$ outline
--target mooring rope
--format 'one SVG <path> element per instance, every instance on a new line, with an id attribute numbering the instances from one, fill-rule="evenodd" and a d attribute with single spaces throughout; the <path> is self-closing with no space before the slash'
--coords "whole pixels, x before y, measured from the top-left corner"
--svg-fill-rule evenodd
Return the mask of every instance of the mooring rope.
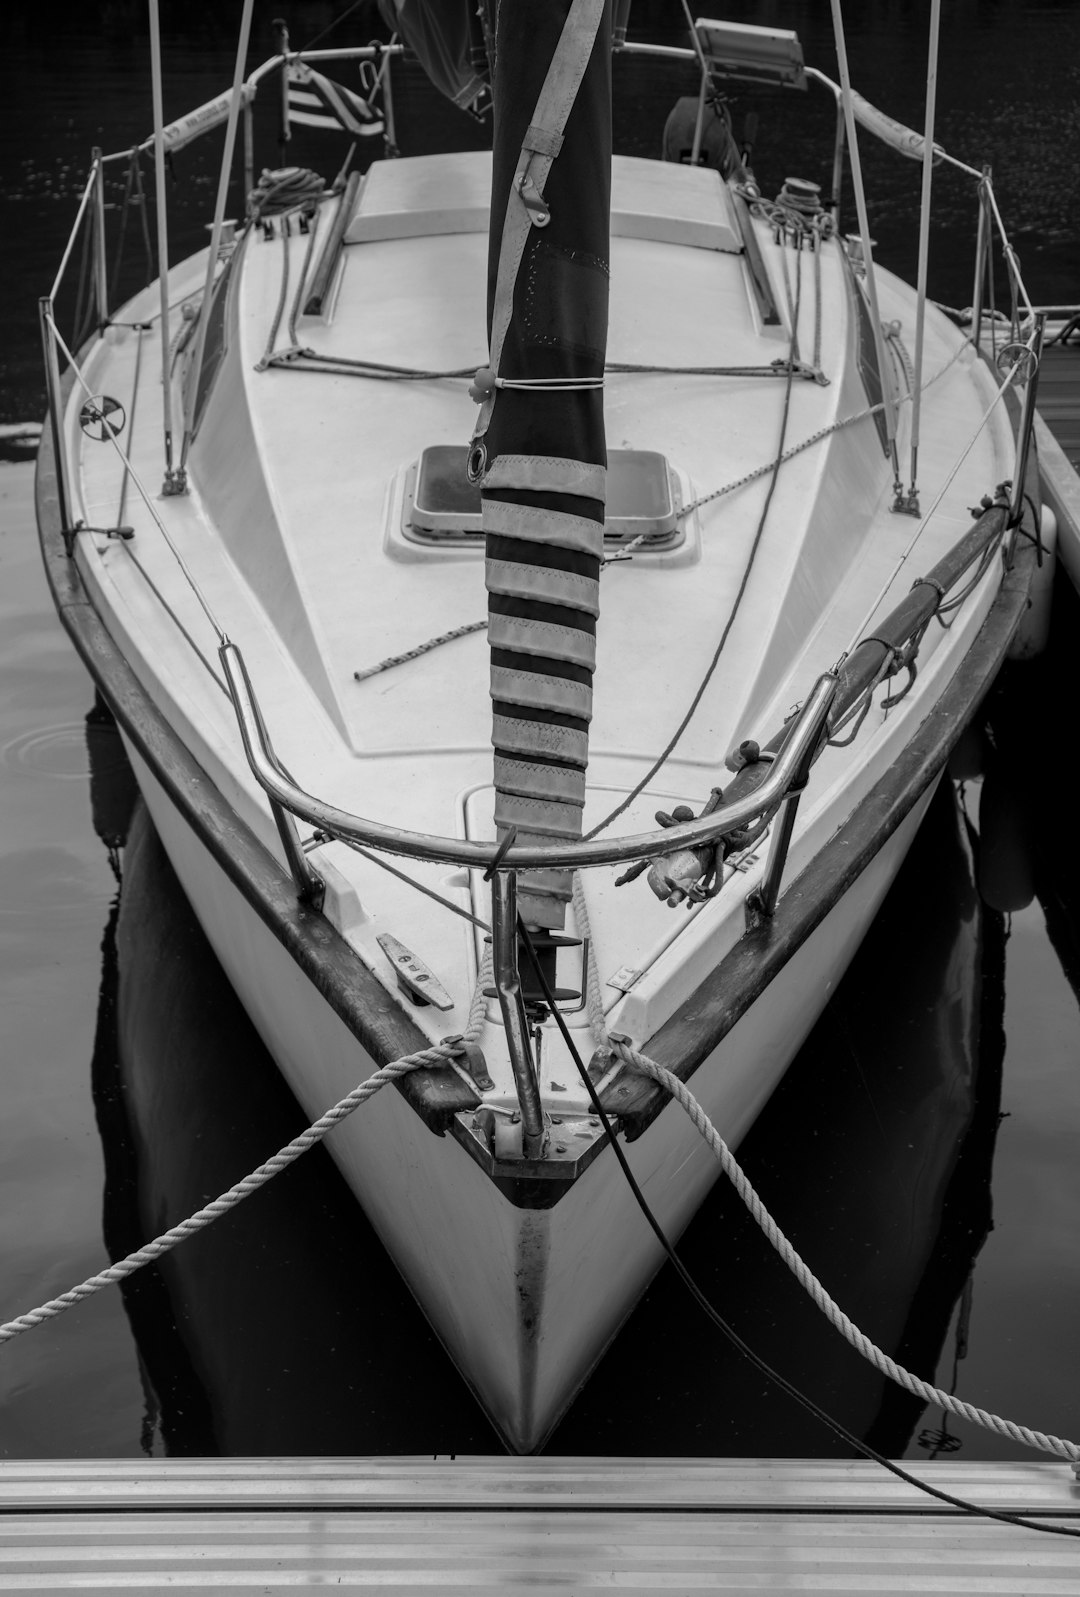
<path id="1" fill-rule="evenodd" d="M 738 1162 L 694 1096 L 672 1072 L 626 1043 L 610 1042 L 613 1053 L 662 1085 L 685 1112 L 710 1148 L 761 1231 L 806 1293 L 844 1339 L 883 1375 L 913 1395 L 967 1421 L 1027 1447 L 1052 1454 L 1074 1465 L 1080 1463 L 1080 1444 L 1018 1424 L 962 1400 L 916 1376 L 897 1363 L 852 1322 L 819 1281 L 774 1220 Z"/>
<path id="2" fill-rule="evenodd" d="M 599 1050 L 635 1068 L 664 1087 L 685 1112 L 706 1143 L 767 1240 L 820 1311 L 855 1350 L 886 1377 L 923 1401 L 935 1404 L 965 1420 L 1032 1449 L 1054 1454 L 1074 1465 L 1080 1464 L 1080 1445 L 1012 1422 L 964 1401 L 914 1375 L 885 1353 L 846 1315 L 804 1261 L 769 1212 L 747 1176 L 696 1098 L 675 1074 L 625 1041 L 611 1036 L 607 1030 L 595 960 L 591 960 L 585 995 L 587 1018 Z M 580 877 L 575 875 L 573 906 L 578 936 L 592 940 L 588 909 Z"/>
<path id="3" fill-rule="evenodd" d="M 477 1042 L 485 1026 L 488 1001 L 484 991 L 492 982 L 493 952 L 489 943 L 479 966 L 465 1028 L 460 1037 L 451 1038 L 393 1061 L 380 1068 L 260 1166 L 207 1205 L 135 1251 L 61 1295 L 0 1326 L 0 1344 L 55 1317 L 108 1286 L 116 1284 L 175 1248 L 179 1243 L 207 1228 L 290 1166 L 384 1086 L 420 1068 L 427 1068 L 452 1062 L 460 1056 L 463 1046 Z"/>
<path id="4" fill-rule="evenodd" d="M 396 1081 L 415 1070 L 446 1063 L 458 1053 L 455 1045 L 440 1043 L 387 1064 L 335 1104 L 314 1123 L 247 1176 L 198 1211 L 121 1260 L 69 1290 L 21 1316 L 0 1325 L 0 1344 L 53 1318 L 112 1284 L 117 1284 L 147 1264 L 152 1263 L 190 1237 L 197 1234 L 261 1188 L 325 1138 L 327 1134 L 388 1083 Z M 474 1019 L 470 1013 L 470 1031 Z"/>

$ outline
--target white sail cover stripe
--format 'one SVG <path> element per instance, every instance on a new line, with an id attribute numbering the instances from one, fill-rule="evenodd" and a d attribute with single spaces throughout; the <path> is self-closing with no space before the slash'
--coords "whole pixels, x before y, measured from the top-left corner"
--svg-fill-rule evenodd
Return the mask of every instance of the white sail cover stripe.
<path id="1" fill-rule="evenodd" d="M 599 617 L 599 582 L 594 578 L 553 568 L 493 559 L 489 557 L 486 562 L 485 581 L 488 592 L 526 599 L 542 600 L 548 603 L 582 611 L 594 617 Z"/>
<path id="2" fill-rule="evenodd" d="M 606 496 L 606 468 L 595 464 L 556 457 L 513 454 L 501 454 L 489 466 L 481 482 L 481 489 L 521 489 L 531 491 L 562 493 L 595 499 L 603 503 Z"/>
<path id="3" fill-rule="evenodd" d="M 549 759 L 572 761 L 584 769 L 588 754 L 588 737 L 584 731 L 555 724 L 495 715 L 493 719 L 492 742 L 496 747 L 513 753 L 530 754 Z"/>
<path id="4" fill-rule="evenodd" d="M 592 686 L 571 679 L 492 665 L 490 675 L 490 695 L 492 699 L 531 708 L 548 709 L 571 715 L 578 719 L 588 721 L 592 714 Z"/>
<path id="5" fill-rule="evenodd" d="M 494 819 L 498 827 L 526 829 L 536 834 L 539 842 L 551 838 L 579 839 L 581 832 L 581 806 L 574 804 L 566 804 L 554 799 L 540 799 L 497 792 Z M 572 891 L 572 872 L 559 873 L 566 877 L 568 891 Z M 523 882 L 531 887 L 530 873 L 523 873 Z"/>
<path id="6" fill-rule="evenodd" d="M 553 799 L 582 809 L 585 801 L 585 771 L 571 767 L 532 763 L 505 758 L 496 753 L 494 762 L 495 780 L 500 792 L 525 797 Z"/>
<path id="7" fill-rule="evenodd" d="M 521 652 L 569 662 L 595 669 L 596 645 L 592 634 L 576 627 L 568 627 L 544 620 L 511 616 L 490 610 L 488 620 L 488 639 L 491 647 L 508 648 Z"/>
<path id="8" fill-rule="evenodd" d="M 482 502 L 482 525 L 485 534 L 494 534 L 585 553 L 601 559 L 603 551 L 604 524 L 553 510 L 484 498 Z"/>

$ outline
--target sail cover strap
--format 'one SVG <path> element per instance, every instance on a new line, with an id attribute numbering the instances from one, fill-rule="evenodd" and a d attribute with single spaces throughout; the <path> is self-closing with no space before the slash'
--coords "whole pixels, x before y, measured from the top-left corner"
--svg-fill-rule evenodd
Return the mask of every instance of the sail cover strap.
<path id="1" fill-rule="evenodd" d="M 605 12 L 606 0 L 572 0 L 532 118 L 521 137 L 520 153 L 503 218 L 494 301 L 489 338 L 490 370 L 497 378 L 506 334 L 512 313 L 514 292 L 524 249 L 537 218 L 536 208 L 526 203 L 525 194 L 543 199 L 552 163 L 563 148 L 565 123 L 575 102 Z M 490 423 L 497 393 L 494 386 L 482 406 L 473 435 L 475 443 L 483 438 Z M 500 16 L 498 55 L 510 42 Z M 529 16 L 522 15 L 520 21 L 529 31 Z M 494 231 L 495 206 L 491 223 Z"/>
<path id="2" fill-rule="evenodd" d="M 610 171 L 610 17 L 604 0 L 501 0 L 496 55 L 494 163 L 489 271 L 489 345 L 492 374 L 504 374 L 513 387 L 487 389 L 474 437 L 474 467 L 480 465 L 489 613 L 496 825 L 500 836 L 515 826 L 519 842 L 552 843 L 575 841 L 582 833 L 606 492 L 602 381 L 606 356 Z M 531 928 L 561 928 L 572 887 L 570 872 L 522 872 L 518 908 Z"/>

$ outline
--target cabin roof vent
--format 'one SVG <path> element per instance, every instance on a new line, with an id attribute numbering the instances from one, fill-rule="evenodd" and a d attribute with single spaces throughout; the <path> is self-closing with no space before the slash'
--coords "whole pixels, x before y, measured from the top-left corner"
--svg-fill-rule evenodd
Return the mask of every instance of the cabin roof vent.
<path id="1" fill-rule="evenodd" d="M 427 447 L 407 473 L 402 514 L 402 533 L 411 543 L 482 548 L 483 530 L 479 487 L 469 482 L 466 471 L 467 445 L 435 445 Z M 679 517 L 679 492 L 675 477 L 662 453 L 643 450 L 611 450 L 608 463 L 605 544 L 613 547 L 641 538 L 641 548 L 651 551 L 678 547 L 685 539 Z"/>

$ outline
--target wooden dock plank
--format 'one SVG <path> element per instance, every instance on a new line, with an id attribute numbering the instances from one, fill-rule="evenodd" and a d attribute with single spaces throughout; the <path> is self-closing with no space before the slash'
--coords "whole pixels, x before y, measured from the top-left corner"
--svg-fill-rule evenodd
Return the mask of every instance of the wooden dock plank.
<path id="1" fill-rule="evenodd" d="M 608 1590 L 644 1594 L 683 1592 L 1080 1593 L 1080 1544 L 1073 1540 L 957 1514 L 865 1462 L 719 1460 L 405 1459 L 0 1462 L 0 1592 L 60 1593 L 81 1590 L 189 1593 L 236 1589 L 275 1594 L 313 1585 L 363 1593 L 498 1592 L 512 1597 Z M 988 1505 L 1049 1516 L 1080 1529 L 1080 1488 L 1068 1467 L 1051 1464 L 967 1464 L 944 1460 L 913 1467 L 919 1476 Z"/>

